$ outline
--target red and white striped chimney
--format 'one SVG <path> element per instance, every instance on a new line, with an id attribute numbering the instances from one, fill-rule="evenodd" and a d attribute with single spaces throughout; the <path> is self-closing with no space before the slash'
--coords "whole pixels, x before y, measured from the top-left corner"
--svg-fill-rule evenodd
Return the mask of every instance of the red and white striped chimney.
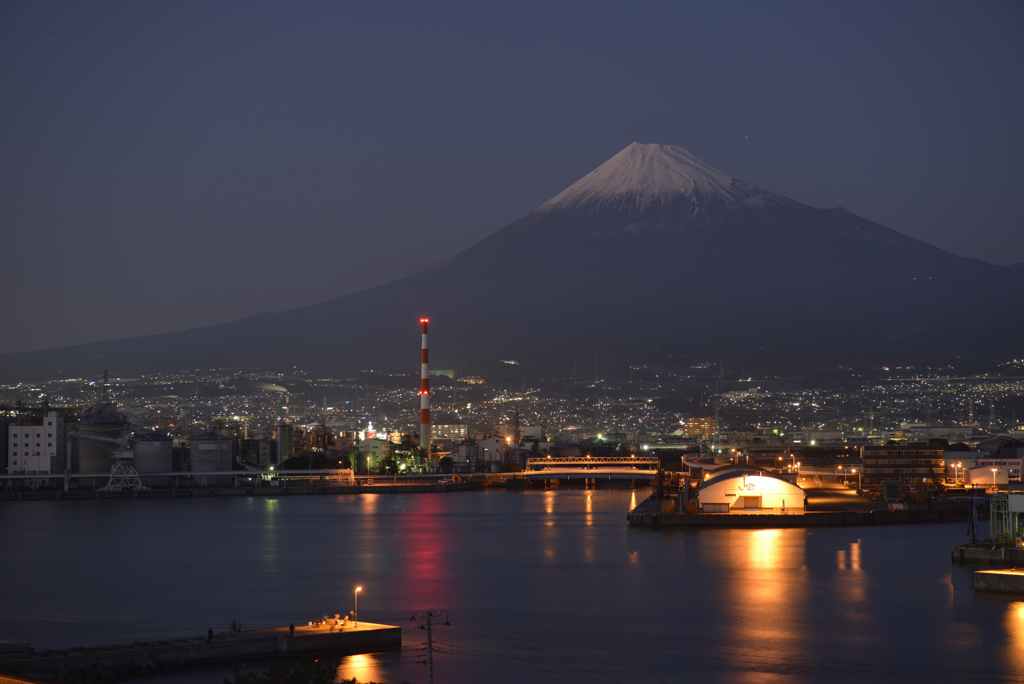
<path id="1" fill-rule="evenodd" d="M 430 403 L 428 362 L 428 318 L 421 318 L 422 330 L 421 388 L 420 392 L 421 418 L 420 445 L 425 457 L 429 457 L 431 436 Z"/>

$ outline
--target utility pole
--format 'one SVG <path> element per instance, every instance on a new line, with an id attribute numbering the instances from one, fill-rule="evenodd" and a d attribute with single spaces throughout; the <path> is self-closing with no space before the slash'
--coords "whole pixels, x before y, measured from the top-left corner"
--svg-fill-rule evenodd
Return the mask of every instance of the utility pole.
<path id="1" fill-rule="evenodd" d="M 427 645 L 427 658 L 428 680 L 428 684 L 433 684 L 433 652 L 432 629 L 432 612 L 427 610 L 426 619 Z"/>
<path id="2" fill-rule="evenodd" d="M 432 628 L 434 618 L 444 618 L 443 622 L 438 622 L 439 625 L 449 625 L 448 616 L 447 611 L 439 610 L 428 610 L 416 614 L 410 619 L 415 620 L 419 619 L 425 621 L 425 623 L 417 626 L 418 629 L 425 629 L 427 633 L 426 649 L 427 655 L 426 659 L 423 664 L 427 665 L 428 677 L 428 684 L 433 684 L 433 654 L 435 649 L 432 637 Z"/>

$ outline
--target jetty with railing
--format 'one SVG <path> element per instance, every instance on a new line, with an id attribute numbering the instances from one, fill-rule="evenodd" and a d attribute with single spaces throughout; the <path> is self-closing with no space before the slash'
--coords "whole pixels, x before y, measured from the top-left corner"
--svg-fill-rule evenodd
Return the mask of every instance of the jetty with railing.
<path id="1" fill-rule="evenodd" d="M 21 675 L 51 682 L 111 681 L 198 665 L 241 663 L 247 660 L 308 655 L 349 655 L 401 649 L 401 627 L 359 621 L 358 625 L 349 623 L 342 626 L 334 623 L 227 632 L 182 638 L 56 650 L 37 650 L 26 644 L 12 644 L 0 650 L 0 674 Z"/>

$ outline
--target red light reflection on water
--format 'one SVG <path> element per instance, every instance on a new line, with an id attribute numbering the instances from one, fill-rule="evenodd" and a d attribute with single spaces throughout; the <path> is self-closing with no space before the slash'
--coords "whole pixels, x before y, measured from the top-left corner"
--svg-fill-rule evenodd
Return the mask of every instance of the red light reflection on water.
<path id="1" fill-rule="evenodd" d="M 453 540 L 444 519 L 443 514 L 448 509 L 437 495 L 425 494 L 411 498 L 407 511 L 396 531 L 405 557 L 401 567 L 401 579 L 397 588 L 403 605 L 425 608 L 433 607 L 443 603 L 449 584 L 447 579 L 453 571 L 449 566 L 450 553 L 454 548 Z"/>

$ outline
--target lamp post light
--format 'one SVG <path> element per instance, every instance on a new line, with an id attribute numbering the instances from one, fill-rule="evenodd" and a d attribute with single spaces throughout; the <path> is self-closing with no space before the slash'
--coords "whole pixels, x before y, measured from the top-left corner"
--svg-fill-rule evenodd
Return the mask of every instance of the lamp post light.
<path id="1" fill-rule="evenodd" d="M 955 482 L 961 482 L 962 470 L 958 474 L 957 470 L 962 468 L 962 462 L 957 462 L 954 467 L 955 471 Z"/>
<path id="2" fill-rule="evenodd" d="M 998 491 L 996 480 L 996 475 L 998 468 L 991 468 L 990 470 L 992 471 L 993 475 L 993 486 L 994 490 Z"/>
<path id="3" fill-rule="evenodd" d="M 354 619 L 354 627 L 358 628 L 358 595 L 362 590 L 362 586 L 357 586 L 354 591 L 354 609 L 353 613 Z"/>
<path id="4" fill-rule="evenodd" d="M 852 472 L 857 474 L 858 476 L 858 490 L 859 492 L 862 488 L 861 474 L 860 470 L 856 469 L 852 469 Z"/>

